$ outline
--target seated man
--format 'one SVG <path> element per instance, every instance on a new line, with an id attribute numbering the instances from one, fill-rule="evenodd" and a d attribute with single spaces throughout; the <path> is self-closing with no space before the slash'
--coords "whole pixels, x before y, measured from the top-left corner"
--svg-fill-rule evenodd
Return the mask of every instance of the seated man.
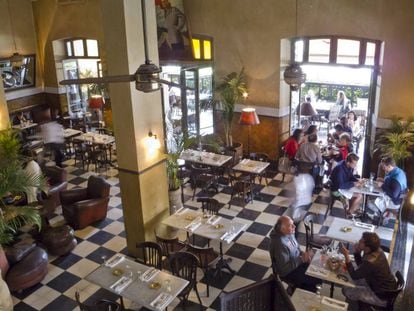
<path id="1" fill-rule="evenodd" d="M 397 289 L 397 283 L 395 278 L 391 272 L 386 256 L 380 247 L 380 238 L 376 233 L 370 232 L 364 232 L 361 239 L 354 247 L 354 256 L 357 267 L 355 268 L 349 256 L 349 252 L 346 248 L 342 247 L 340 251 L 344 254 L 348 271 L 353 280 L 356 280 L 356 287 L 344 287 L 342 291 L 346 298 L 353 301 L 361 301 L 373 305 L 386 307 L 385 292 Z"/>
<path id="2" fill-rule="evenodd" d="M 272 262 L 273 269 L 279 274 L 282 280 L 292 283 L 303 289 L 315 292 L 316 290 L 316 284 L 321 283 L 321 281 L 315 278 L 306 275 L 305 273 L 314 253 L 312 252 L 304 252 L 300 250 L 299 245 L 294 236 L 295 230 L 295 226 L 291 218 L 287 216 L 281 216 L 278 220 L 274 228 L 270 234 L 270 243 L 269 250 Z"/>
<path id="3" fill-rule="evenodd" d="M 368 207 L 373 210 L 378 209 L 382 214 L 386 209 L 398 211 L 402 202 L 401 194 L 405 193 L 407 189 L 407 180 L 406 175 L 403 170 L 396 166 L 395 161 L 390 157 L 385 157 L 381 160 L 380 164 L 386 174 L 384 179 L 380 178 L 377 178 L 377 183 L 379 187 L 383 190 L 386 195 L 385 198 L 380 197 L 375 200 L 375 203 L 371 202 L 368 203 Z"/>
<path id="4" fill-rule="evenodd" d="M 340 124 L 336 124 L 334 127 L 334 132 L 328 134 L 328 143 L 331 143 L 336 145 L 339 141 L 339 138 L 341 134 L 345 132 L 342 125 Z"/>
<path id="5" fill-rule="evenodd" d="M 361 183 L 358 178 L 355 177 L 353 173 L 357 165 L 359 158 L 355 153 L 349 153 L 344 161 L 339 162 L 337 166 L 333 169 L 330 176 L 331 184 L 331 194 L 340 199 L 344 204 L 344 197 L 350 199 L 350 204 L 349 209 L 347 212 L 347 216 L 350 216 L 356 212 L 359 208 L 363 197 L 361 193 L 355 193 L 351 194 L 345 190 L 350 189 L 355 186 L 359 186 Z"/>

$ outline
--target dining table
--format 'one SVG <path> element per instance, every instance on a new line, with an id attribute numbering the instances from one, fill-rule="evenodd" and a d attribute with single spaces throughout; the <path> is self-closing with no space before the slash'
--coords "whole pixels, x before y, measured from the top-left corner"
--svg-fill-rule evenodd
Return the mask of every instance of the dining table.
<path id="1" fill-rule="evenodd" d="M 356 186 L 352 187 L 349 191 L 353 193 L 359 193 L 363 195 L 363 199 L 362 206 L 364 215 L 365 217 L 365 213 L 367 201 L 367 197 L 369 196 L 376 197 L 380 197 L 384 195 L 386 195 L 385 194 L 381 187 L 380 188 L 378 184 L 376 181 L 372 181 L 372 182 L 368 179 L 361 179 L 361 183 L 360 186 Z"/>
<path id="2" fill-rule="evenodd" d="M 324 254 L 321 250 L 317 250 L 314 254 L 305 274 L 322 280 L 326 282 L 331 284 L 330 293 L 330 297 L 333 297 L 334 288 L 335 284 L 342 286 L 355 287 L 355 284 L 348 272 L 344 260 L 340 266 L 337 270 L 333 270 L 328 266 L 327 261 L 329 257 L 334 255 L 333 252 Z M 339 254 L 334 254 L 337 256 Z"/>
<path id="3" fill-rule="evenodd" d="M 182 207 L 175 213 L 171 215 L 162 221 L 162 224 L 178 229 L 184 230 L 189 234 L 197 235 L 211 240 L 215 240 L 219 241 L 219 258 L 216 264 L 216 267 L 214 275 L 221 275 L 222 269 L 227 269 L 230 273 L 234 274 L 235 272 L 229 265 L 231 258 L 224 258 L 223 243 L 230 244 L 248 225 L 241 223 L 216 215 L 203 214 L 200 210 L 196 210 L 188 208 Z"/>
<path id="4" fill-rule="evenodd" d="M 183 151 L 180 155 L 179 159 L 199 164 L 201 164 L 214 167 L 220 167 L 232 159 L 232 157 L 227 155 L 220 154 L 191 149 L 188 149 Z"/>
<path id="5" fill-rule="evenodd" d="M 86 276 L 86 280 L 98 285 L 103 288 L 130 300 L 151 310 L 164 310 L 174 299 L 189 283 L 189 281 L 134 261 L 121 254 L 116 254 L 88 275 Z"/>
<path id="6" fill-rule="evenodd" d="M 348 310 L 348 304 L 347 302 L 319 295 L 315 293 L 311 292 L 298 288 L 297 288 L 291 297 L 291 300 L 296 310 L 297 311 L 303 311 L 318 310 L 331 311 Z"/>
<path id="7" fill-rule="evenodd" d="M 247 174 L 251 176 L 250 181 L 250 188 L 252 193 L 252 199 L 257 199 L 261 200 L 262 199 L 259 193 L 260 192 L 254 191 L 254 181 L 256 177 L 261 175 L 262 174 L 263 174 L 266 169 L 270 164 L 269 162 L 252 160 L 250 159 L 243 159 L 232 168 L 235 172 L 236 171 Z"/>
<path id="8" fill-rule="evenodd" d="M 354 243 L 358 242 L 362 235 L 365 231 L 376 232 L 377 230 L 376 226 L 374 225 L 352 220 L 334 217 L 330 225 L 328 230 L 325 235 L 336 240 L 342 241 L 350 243 Z"/>

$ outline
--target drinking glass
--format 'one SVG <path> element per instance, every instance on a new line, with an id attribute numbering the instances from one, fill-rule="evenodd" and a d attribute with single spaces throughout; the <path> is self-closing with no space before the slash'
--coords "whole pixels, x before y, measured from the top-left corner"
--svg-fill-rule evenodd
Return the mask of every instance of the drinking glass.
<path id="1" fill-rule="evenodd" d="M 172 291 L 171 284 L 171 280 L 168 279 L 164 281 L 164 287 L 166 292 L 170 292 Z"/>
<path id="2" fill-rule="evenodd" d="M 130 279 L 131 279 L 133 275 L 133 271 L 132 271 L 130 266 L 128 265 L 126 265 L 125 268 L 125 276 Z"/>
<path id="3" fill-rule="evenodd" d="M 321 293 L 322 287 L 322 283 L 318 283 L 320 284 L 316 284 L 316 294 L 319 300 L 323 299 L 322 298 Z"/>
<path id="4" fill-rule="evenodd" d="M 107 261 L 107 254 L 106 256 L 105 254 L 101 256 L 102 261 L 102 265 L 105 266 Z"/>

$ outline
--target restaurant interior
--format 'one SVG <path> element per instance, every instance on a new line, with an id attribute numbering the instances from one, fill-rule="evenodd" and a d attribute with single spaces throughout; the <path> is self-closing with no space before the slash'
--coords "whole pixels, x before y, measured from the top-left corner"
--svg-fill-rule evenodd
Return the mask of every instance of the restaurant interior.
<path id="1" fill-rule="evenodd" d="M 414 269 L 412 263 L 414 228 L 413 162 L 414 154 L 414 117 L 411 101 L 414 96 L 414 43 L 412 39 L 414 6 L 413 1 L 359 0 L 338 1 L 320 0 L 117 0 L 0 0 L 0 73 L 0 200 L 0 310 L 90 310 L 158 310 L 272 310 L 409 310 L 413 309 Z M 383 307 L 348 300 L 342 289 L 357 286 L 346 267 L 340 244 L 352 249 L 365 231 L 375 232 L 399 288 L 388 295 Z M 305 274 L 323 281 L 315 292 L 304 290 L 280 276 L 269 253 L 271 233 L 281 216 L 290 216 L 296 227 L 295 237 L 302 253 L 313 248 L 314 255 Z M 360 156 L 354 171 L 363 183 L 351 189 L 363 197 L 361 214 L 349 213 L 349 200 L 335 197 L 329 177 L 339 161 L 347 159 L 333 133 L 343 121 L 350 129 L 347 151 Z M 407 185 L 398 210 L 369 209 L 370 204 L 385 195 L 378 182 L 387 174 L 380 163 L 384 155 L 391 155 L 406 175 Z M 291 161 L 286 144 L 296 129 L 315 128 L 322 162 Z M 338 259 L 340 268 L 331 265 Z"/>

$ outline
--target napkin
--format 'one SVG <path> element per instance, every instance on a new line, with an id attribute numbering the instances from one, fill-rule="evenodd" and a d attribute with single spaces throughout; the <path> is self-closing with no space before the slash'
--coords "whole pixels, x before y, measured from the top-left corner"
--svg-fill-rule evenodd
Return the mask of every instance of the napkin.
<path id="1" fill-rule="evenodd" d="M 147 270 L 140 276 L 140 280 L 144 282 L 148 282 L 152 280 L 160 271 L 154 268 L 151 268 Z"/>
<path id="2" fill-rule="evenodd" d="M 201 222 L 193 222 L 191 223 L 186 226 L 185 225 L 185 229 L 191 232 L 194 232 L 201 224 Z"/>
<path id="3" fill-rule="evenodd" d="M 235 238 L 238 233 L 237 232 L 235 233 L 231 233 L 228 232 L 224 233 L 220 239 L 227 242 L 229 245 L 234 238 Z"/>
<path id="4" fill-rule="evenodd" d="M 124 276 L 123 276 L 119 279 L 113 284 L 110 287 L 112 290 L 118 293 L 122 292 L 127 286 L 129 286 L 133 280 L 131 278 Z"/>
<path id="5" fill-rule="evenodd" d="M 221 216 L 215 215 L 211 216 L 207 221 L 208 224 L 214 225 L 218 223 L 221 220 Z"/>
<path id="6" fill-rule="evenodd" d="M 122 255 L 118 254 L 116 255 L 110 259 L 105 263 L 105 266 L 112 268 L 114 267 L 124 260 L 126 258 Z"/>
<path id="7" fill-rule="evenodd" d="M 329 306 L 330 308 L 334 308 L 340 310 L 347 310 L 348 304 L 345 302 L 324 296 L 321 301 L 321 304 Z"/>
<path id="8" fill-rule="evenodd" d="M 328 271 L 326 269 L 317 267 L 313 265 L 310 265 L 308 269 L 313 273 L 311 274 L 317 274 L 321 276 L 326 277 L 328 275 Z"/>
<path id="9" fill-rule="evenodd" d="M 356 222 L 353 224 L 357 227 L 363 228 L 368 230 L 372 232 L 374 231 L 375 227 L 374 225 L 361 222 Z"/>
<path id="10" fill-rule="evenodd" d="M 167 293 L 161 292 L 149 305 L 158 310 L 162 310 L 165 309 L 174 298 L 173 296 Z"/>
<path id="11" fill-rule="evenodd" d="M 181 208 L 177 210 L 175 214 L 180 215 L 184 213 L 187 209 L 188 208 L 182 207 Z"/>

